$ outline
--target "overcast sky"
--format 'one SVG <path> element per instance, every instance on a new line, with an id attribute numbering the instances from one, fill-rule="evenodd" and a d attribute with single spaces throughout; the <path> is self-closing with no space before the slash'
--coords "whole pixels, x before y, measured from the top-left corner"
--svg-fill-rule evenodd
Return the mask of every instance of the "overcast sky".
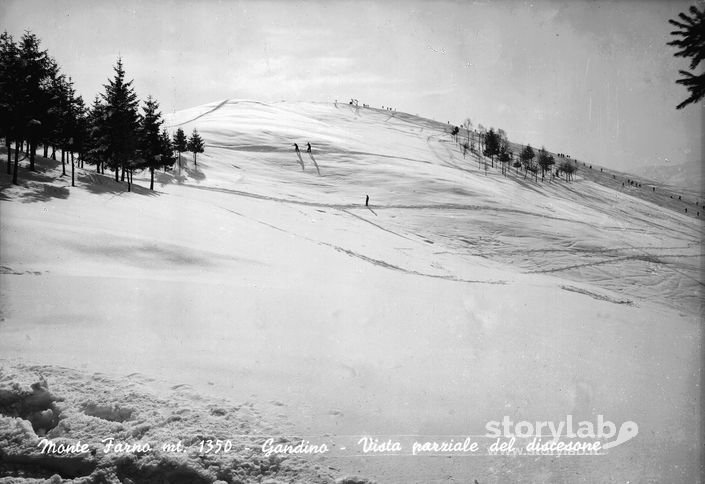
<path id="1" fill-rule="evenodd" d="M 674 107 L 688 95 L 686 89 L 675 84 L 678 69 L 687 68 L 687 60 L 674 58 L 668 21 L 694 2 L 668 1 L 470 1 L 446 2 L 385 0 L 365 2 L 321 1 L 56 1 L 0 0 L 0 28 L 19 37 L 25 29 L 36 33 L 88 103 L 103 87 L 119 54 L 141 98 L 151 93 L 160 103 L 164 113 L 226 98 L 242 98 L 266 101 L 346 101 L 353 97 L 373 106 L 392 106 L 403 111 L 457 124 L 469 116 L 473 122 L 504 129 L 512 140 L 568 153 L 575 157 L 621 169 L 702 159 L 703 103 L 678 111 Z"/>

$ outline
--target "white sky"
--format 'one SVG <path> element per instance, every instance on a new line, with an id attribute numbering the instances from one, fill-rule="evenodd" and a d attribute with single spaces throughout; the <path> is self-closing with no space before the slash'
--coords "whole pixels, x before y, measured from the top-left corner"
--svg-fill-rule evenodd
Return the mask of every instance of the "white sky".
<path id="1" fill-rule="evenodd" d="M 399 110 L 457 124 L 469 116 L 474 123 L 503 128 L 512 140 L 540 146 L 615 168 L 633 169 L 639 166 L 702 160 L 703 103 L 678 111 L 674 107 L 688 95 L 686 90 L 674 82 L 688 61 L 673 57 L 667 20 L 690 7 L 689 1 L 503 1 L 485 2 L 375 1 L 371 2 L 315 1 L 45 1 L 0 1 L 0 29 L 19 37 L 25 29 L 36 33 L 88 103 L 103 87 L 119 54 L 140 97 L 155 96 L 165 113 L 225 98 L 246 98 L 264 101 L 346 101 L 353 97 L 373 106 L 393 106 Z"/>

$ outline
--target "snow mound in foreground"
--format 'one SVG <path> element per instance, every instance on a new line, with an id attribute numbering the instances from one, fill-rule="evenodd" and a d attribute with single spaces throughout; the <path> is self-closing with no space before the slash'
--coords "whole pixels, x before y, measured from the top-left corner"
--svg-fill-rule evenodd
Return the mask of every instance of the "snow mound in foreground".
<path id="1" fill-rule="evenodd" d="M 270 430 L 251 404 L 237 405 L 202 399 L 200 395 L 182 387 L 172 389 L 166 397 L 157 397 L 150 387 L 154 382 L 132 375 L 126 380 L 118 381 L 97 373 L 91 375 L 58 367 L 17 365 L 0 368 L 0 475 L 13 475 L 13 478 L 0 478 L 0 482 L 65 482 L 86 483 L 163 482 L 200 483 L 299 482 L 316 483 L 333 482 L 333 478 L 327 471 L 295 457 L 280 454 L 264 455 L 254 441 L 259 433 Z M 233 445 L 228 452 L 201 454 L 199 442 L 227 440 Z"/>

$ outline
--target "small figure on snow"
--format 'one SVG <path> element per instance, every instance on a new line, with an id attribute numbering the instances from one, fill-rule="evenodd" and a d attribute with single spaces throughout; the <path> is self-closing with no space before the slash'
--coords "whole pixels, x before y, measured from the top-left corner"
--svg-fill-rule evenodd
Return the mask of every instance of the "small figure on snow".
<path id="1" fill-rule="evenodd" d="M 297 143 L 294 143 L 295 151 L 297 153 L 301 152 L 300 151 Z"/>
<path id="2" fill-rule="evenodd" d="M 369 195 L 366 195 L 366 203 L 365 201 L 366 208 L 368 206 L 369 202 Z"/>
<path id="3" fill-rule="evenodd" d="M 307 153 L 311 154 L 311 147 L 310 143 L 307 143 Z"/>

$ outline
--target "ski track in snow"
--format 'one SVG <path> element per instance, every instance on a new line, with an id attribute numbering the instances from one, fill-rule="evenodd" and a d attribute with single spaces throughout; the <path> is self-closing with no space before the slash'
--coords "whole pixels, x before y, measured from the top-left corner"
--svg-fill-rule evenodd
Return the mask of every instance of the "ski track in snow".
<path id="1" fill-rule="evenodd" d="M 338 251 L 365 261 L 377 266 L 402 272 L 408 274 L 441 279 L 457 282 L 469 283 L 474 284 L 478 283 L 487 284 L 497 284 L 502 285 L 507 284 L 507 281 L 499 280 L 469 280 L 460 278 L 453 276 L 422 273 L 417 271 L 405 269 L 383 261 L 374 259 L 344 248 L 331 244 L 323 242 L 318 242 L 322 245 L 331 247 Z"/>
<path id="2" fill-rule="evenodd" d="M 172 125 L 167 124 L 166 127 L 170 128 L 174 128 L 182 126 L 186 124 L 191 123 L 216 111 L 221 108 L 225 105 L 231 100 L 226 99 L 221 102 L 211 109 L 205 112 L 185 121 L 179 122 L 181 123 L 171 124 Z"/>
<path id="3" fill-rule="evenodd" d="M 584 221 L 550 216 L 524 210 L 480 205 L 445 203 L 446 204 L 389 204 L 383 205 L 375 204 L 369 206 L 375 209 L 382 210 L 448 210 L 471 211 L 493 211 L 535 217 L 564 222 L 590 226 L 590 223 Z M 354 203 L 344 204 L 326 203 L 289 199 L 230 189 L 219 187 L 211 187 L 188 184 L 183 185 L 200 190 L 216 191 L 246 197 L 283 203 L 300 205 L 312 207 L 337 209 L 341 210 L 366 208 L 364 205 Z M 602 227 L 606 229 L 610 228 L 623 230 L 623 227 Z"/>
<path id="4" fill-rule="evenodd" d="M 632 300 L 626 300 L 616 299 L 612 297 L 600 294 L 580 288 L 574 286 L 564 285 L 559 286 L 566 291 L 574 292 L 587 295 L 595 299 L 599 300 L 606 301 L 616 304 L 625 304 L 630 306 L 634 304 Z"/>
<path id="5" fill-rule="evenodd" d="M 407 274 L 440 279 L 456 282 L 469 283 L 474 284 L 478 283 L 507 285 L 507 281 L 501 280 L 473 280 L 465 279 L 449 275 L 431 274 L 404 268 L 378 259 L 375 259 L 337 245 L 318 240 L 288 231 L 279 227 L 260 220 L 249 217 L 230 209 L 223 207 L 218 207 L 226 211 L 248 219 L 273 229 L 287 234 L 292 235 L 316 244 L 332 248 L 337 251 L 364 261 L 376 266 L 401 272 Z M 363 218 L 343 210 L 343 212 L 347 213 L 365 222 L 370 223 L 380 229 L 392 234 L 414 242 L 419 242 L 383 228 Z"/>

